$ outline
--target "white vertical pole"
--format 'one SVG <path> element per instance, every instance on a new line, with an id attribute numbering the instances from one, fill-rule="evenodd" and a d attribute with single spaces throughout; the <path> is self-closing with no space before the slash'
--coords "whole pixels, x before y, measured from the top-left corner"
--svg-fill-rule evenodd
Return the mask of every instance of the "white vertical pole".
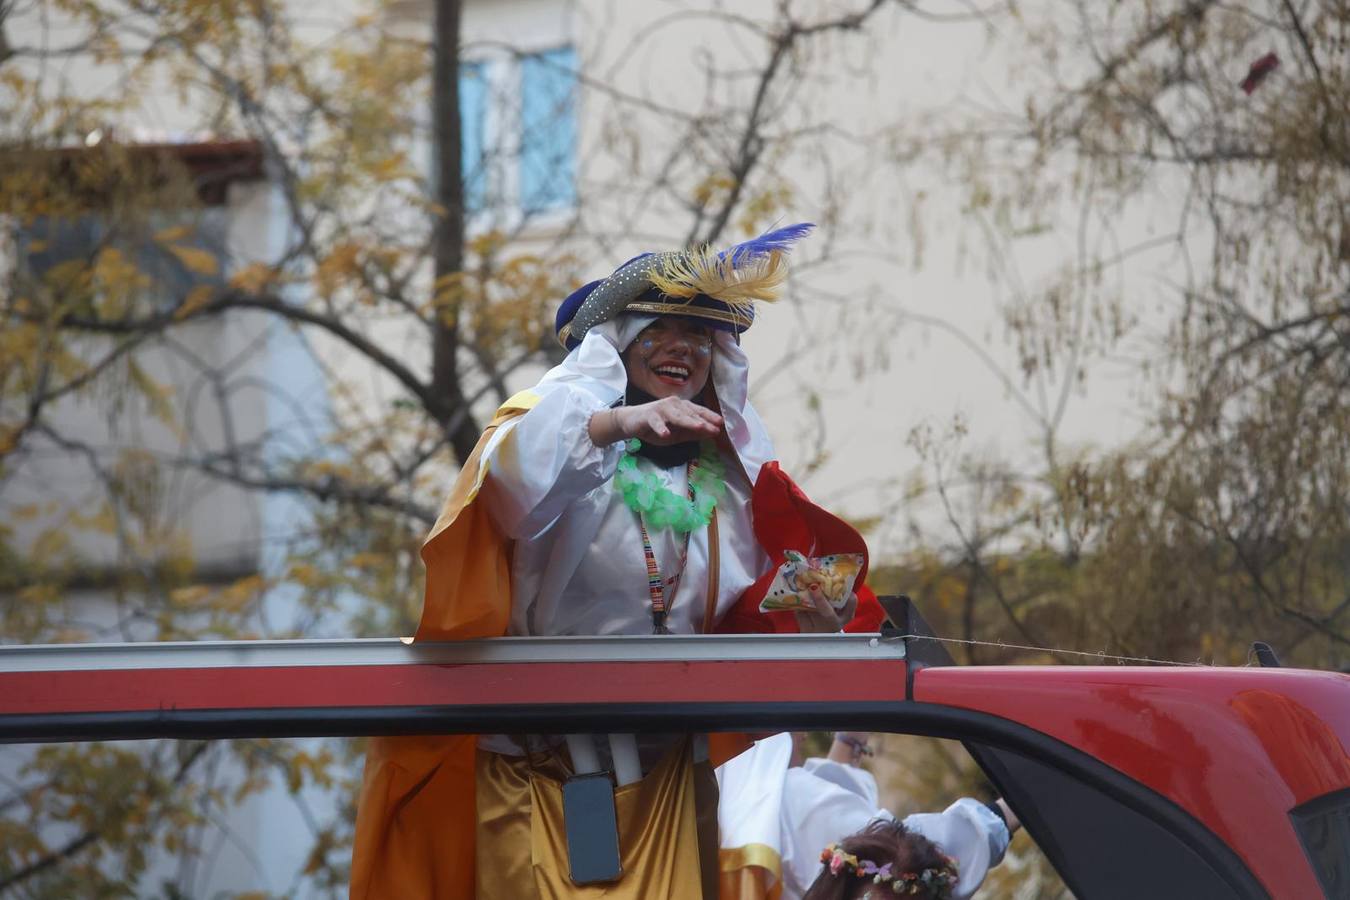
<path id="1" fill-rule="evenodd" d="M 641 766 L 635 736 L 631 734 L 609 734 L 608 739 L 614 766 L 616 783 L 620 786 L 640 781 L 642 777 Z"/>
<path id="2" fill-rule="evenodd" d="M 579 775 L 602 771 L 595 743 L 594 736 L 589 734 L 567 734 L 566 741 L 572 760 L 574 774 Z"/>

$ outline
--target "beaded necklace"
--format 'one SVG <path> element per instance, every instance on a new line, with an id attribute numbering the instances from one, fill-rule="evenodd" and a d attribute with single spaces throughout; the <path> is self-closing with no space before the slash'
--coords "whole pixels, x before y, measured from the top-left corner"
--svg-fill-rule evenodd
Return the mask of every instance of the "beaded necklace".
<path id="1" fill-rule="evenodd" d="M 670 634 L 666 623 L 669 607 L 665 590 L 670 587 L 672 595 L 686 565 L 690 532 L 699 527 L 706 527 L 725 489 L 724 466 L 712 442 L 704 442 L 698 458 L 687 464 L 688 497 L 683 497 L 670 490 L 656 474 L 640 472 L 637 468 L 635 454 L 642 444 L 634 438 L 628 442 L 615 475 L 615 483 L 627 505 L 637 513 L 647 571 L 654 634 Z M 679 567 L 674 575 L 663 580 L 653 551 L 647 525 L 650 520 L 652 528 L 670 528 L 683 535 Z"/>

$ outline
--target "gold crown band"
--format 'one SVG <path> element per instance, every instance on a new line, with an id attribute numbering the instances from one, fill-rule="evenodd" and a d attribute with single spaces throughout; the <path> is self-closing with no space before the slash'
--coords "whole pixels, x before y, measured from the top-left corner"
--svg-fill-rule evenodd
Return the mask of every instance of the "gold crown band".
<path id="1" fill-rule="evenodd" d="M 643 312 L 661 315 L 678 315 L 687 317 L 702 318 L 747 327 L 753 323 L 753 316 L 730 309 L 725 310 L 695 305 L 688 302 L 665 303 L 649 301 L 638 301 L 629 304 L 623 312 Z"/>
<path id="2" fill-rule="evenodd" d="M 687 302 L 667 303 L 648 301 L 631 302 L 623 311 L 625 313 L 636 312 L 660 315 L 678 315 L 687 317 L 700 318 L 736 325 L 743 329 L 750 327 L 753 321 L 753 317 L 729 309 L 723 310 L 701 306 L 697 306 Z M 558 342 L 565 348 L 571 333 L 570 321 L 560 329 L 557 335 Z"/>

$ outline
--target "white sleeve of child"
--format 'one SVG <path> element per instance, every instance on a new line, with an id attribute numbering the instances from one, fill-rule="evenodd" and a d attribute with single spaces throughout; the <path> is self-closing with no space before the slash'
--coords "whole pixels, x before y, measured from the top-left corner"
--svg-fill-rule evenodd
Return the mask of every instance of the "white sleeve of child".
<path id="1" fill-rule="evenodd" d="M 961 798 L 940 813 L 921 813 L 908 816 L 902 821 L 907 829 L 921 834 L 938 845 L 942 852 L 956 860 L 958 867 L 958 880 L 953 892 L 954 900 L 968 900 L 980 886 L 991 868 L 1001 862 L 1010 841 L 1010 834 L 1002 818 L 985 805 L 971 798 Z"/>

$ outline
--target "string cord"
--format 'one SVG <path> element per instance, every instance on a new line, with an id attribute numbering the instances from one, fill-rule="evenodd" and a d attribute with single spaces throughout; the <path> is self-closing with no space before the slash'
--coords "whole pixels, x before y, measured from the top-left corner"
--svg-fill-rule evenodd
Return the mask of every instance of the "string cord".
<path id="1" fill-rule="evenodd" d="M 941 637 L 926 635 L 908 634 L 888 637 L 883 639 L 890 642 L 908 639 L 927 640 L 947 643 L 1066 655 L 1121 662 L 1194 667 L 1212 667 L 1208 664 L 1198 661 L 1188 662 L 1109 654 L 1101 651 L 1097 652 L 1016 644 L 996 641 L 987 641 Z"/>

